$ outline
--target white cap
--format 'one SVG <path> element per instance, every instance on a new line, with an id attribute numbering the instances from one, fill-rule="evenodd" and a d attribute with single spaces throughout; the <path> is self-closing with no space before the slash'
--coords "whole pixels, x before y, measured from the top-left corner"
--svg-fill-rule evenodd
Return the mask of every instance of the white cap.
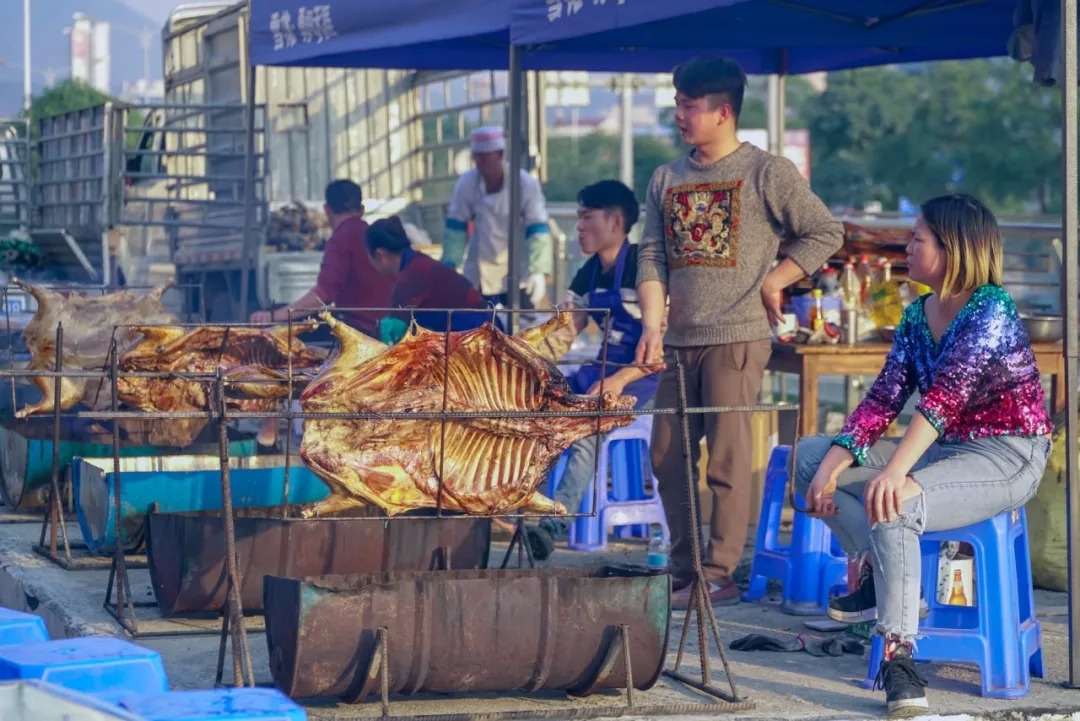
<path id="1" fill-rule="evenodd" d="M 485 126 L 473 130 L 470 137 L 471 149 L 473 153 L 482 153 L 500 151 L 505 150 L 505 143 L 503 129 L 498 126 Z"/>

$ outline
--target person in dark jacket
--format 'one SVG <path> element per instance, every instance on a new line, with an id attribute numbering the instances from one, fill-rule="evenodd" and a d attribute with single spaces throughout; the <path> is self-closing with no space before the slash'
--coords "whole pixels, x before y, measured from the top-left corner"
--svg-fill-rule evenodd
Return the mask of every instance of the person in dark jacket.
<path id="1" fill-rule="evenodd" d="M 396 215 L 371 223 L 366 236 L 366 245 L 372 265 L 380 275 L 395 278 L 389 305 L 410 310 L 386 316 L 379 321 L 379 337 L 382 342 L 390 344 L 398 342 L 406 333 L 410 319 L 415 319 L 418 325 L 432 331 L 447 332 L 448 309 L 486 309 L 486 303 L 477 289 L 463 276 L 427 255 L 412 248 L 402 221 Z M 456 312 L 450 315 L 449 331 L 471 330 L 492 319 L 492 312 Z"/>

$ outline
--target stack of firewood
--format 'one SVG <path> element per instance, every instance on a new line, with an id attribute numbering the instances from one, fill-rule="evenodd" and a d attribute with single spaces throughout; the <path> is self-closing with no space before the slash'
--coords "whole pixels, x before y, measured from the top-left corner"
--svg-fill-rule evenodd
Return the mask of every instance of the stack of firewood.
<path id="1" fill-rule="evenodd" d="M 267 245 L 279 252 L 289 252 L 322 251 L 330 234 L 330 229 L 324 214 L 297 201 L 282 207 L 271 213 L 267 236 Z"/>

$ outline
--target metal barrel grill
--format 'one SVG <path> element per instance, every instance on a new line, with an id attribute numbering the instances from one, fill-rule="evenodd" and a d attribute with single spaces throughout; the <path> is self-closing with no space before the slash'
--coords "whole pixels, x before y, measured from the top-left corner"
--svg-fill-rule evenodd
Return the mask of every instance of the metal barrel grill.
<path id="1" fill-rule="evenodd" d="M 361 701 L 379 687 L 378 668 L 386 666 L 390 694 L 463 693 L 558 690 L 584 695 L 603 689 L 627 687 L 627 657 L 631 660 L 633 688 L 646 691 L 656 683 L 665 661 L 670 619 L 670 576 L 637 568 L 611 566 L 588 570 L 475 570 L 440 572 L 407 572 L 294 579 L 267 575 L 264 581 L 266 632 L 272 675 L 277 686 L 292 698 L 338 696 L 349 702 Z"/>
<path id="2" fill-rule="evenodd" d="M 161 513 L 215 510 L 223 506 L 220 472 L 221 461 L 218 456 L 180 455 L 176 456 L 122 458 L 120 462 L 121 501 L 119 523 L 116 515 L 114 459 L 110 458 L 74 458 L 71 471 L 76 514 L 85 543 L 92 552 L 111 552 L 115 546 L 118 532 L 121 544 L 127 549 L 141 541 L 145 516 L 154 508 Z M 286 467 L 284 456 L 250 456 L 229 459 L 232 478 L 232 503 L 235 508 L 272 507 L 280 505 L 284 497 Z M 290 505 L 315 503 L 329 494 L 327 486 L 297 460 L 289 470 L 288 501 Z"/>
<path id="3" fill-rule="evenodd" d="M 424 517 L 404 522 L 381 523 L 371 517 L 382 513 L 374 509 L 358 509 L 335 517 L 310 519 L 285 518 L 282 507 L 235 508 L 234 523 L 238 559 L 241 572 L 240 597 L 245 612 L 259 612 L 264 608 L 263 576 L 305 577 L 326 574 L 358 574 L 405 570 L 426 570 L 434 568 L 484 568 L 488 562 L 492 524 L 486 519 Z M 226 605 L 225 523 L 220 510 L 179 513 L 151 513 L 148 517 L 148 559 L 153 590 L 162 615 L 169 616 L 219 611 Z"/>

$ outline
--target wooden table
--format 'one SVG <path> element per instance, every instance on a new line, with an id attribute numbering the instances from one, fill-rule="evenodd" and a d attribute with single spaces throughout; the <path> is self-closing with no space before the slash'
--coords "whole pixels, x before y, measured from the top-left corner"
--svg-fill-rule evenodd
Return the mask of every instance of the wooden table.
<path id="1" fill-rule="evenodd" d="M 816 434 L 818 430 L 818 385 L 821 376 L 840 376 L 877 375 L 883 367 L 892 344 L 880 342 L 859 343 L 853 346 L 841 345 L 799 345 L 774 342 L 772 354 L 766 370 L 799 375 L 800 437 Z M 1064 359 L 1062 343 L 1033 343 L 1037 365 L 1042 374 L 1051 376 L 1051 413 L 1065 409 Z"/>

